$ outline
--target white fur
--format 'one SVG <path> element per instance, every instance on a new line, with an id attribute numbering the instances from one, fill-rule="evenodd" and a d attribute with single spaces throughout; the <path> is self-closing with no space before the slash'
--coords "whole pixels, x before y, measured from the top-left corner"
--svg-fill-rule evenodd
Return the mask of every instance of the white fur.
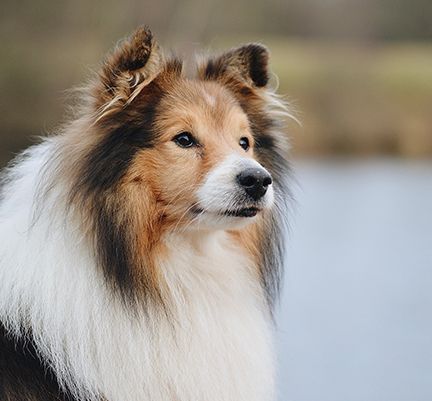
<path id="1" fill-rule="evenodd" d="M 30 328 L 42 357 L 49 361 L 61 382 L 81 400 L 99 400 L 101 396 L 110 401 L 269 401 L 273 399 L 273 367 L 270 323 L 261 288 L 246 256 L 229 243 L 224 231 L 190 232 L 165 238 L 171 256 L 158 266 L 166 281 L 174 308 L 174 316 L 168 317 L 150 307 L 135 314 L 129 312 L 106 285 L 101 273 L 96 267 L 92 250 L 74 221 L 65 215 L 62 200 L 67 189 L 59 183 L 43 198 L 36 197 L 40 175 L 56 144 L 53 139 L 30 150 L 25 158 L 9 171 L 0 206 L 0 319 L 16 336 L 23 335 L 26 328 Z M 47 179 L 51 173 L 48 168 L 41 179 Z M 34 215 L 35 206 L 39 213 Z"/>
<path id="2" fill-rule="evenodd" d="M 253 159 L 242 157 L 236 154 L 233 154 L 229 156 L 208 173 L 203 183 L 197 192 L 198 200 L 198 206 L 203 209 L 203 213 L 198 217 L 195 225 L 199 227 L 224 228 L 239 228 L 253 221 L 255 218 L 234 217 L 221 214 L 227 210 L 239 209 L 239 192 L 243 192 L 236 181 L 236 176 L 243 170 L 250 168 L 256 168 L 267 171 L 263 166 Z M 255 206 L 264 209 L 269 208 L 273 205 L 274 199 L 274 192 L 273 187 L 271 184 L 264 196 L 257 202 L 241 205 L 241 207 L 246 207 Z"/>

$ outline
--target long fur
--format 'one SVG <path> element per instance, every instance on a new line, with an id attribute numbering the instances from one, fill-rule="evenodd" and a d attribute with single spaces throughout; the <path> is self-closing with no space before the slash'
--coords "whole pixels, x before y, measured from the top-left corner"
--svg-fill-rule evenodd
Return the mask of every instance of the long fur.
<path id="1" fill-rule="evenodd" d="M 148 30 L 141 28 L 107 58 L 98 76 L 85 91 L 75 119 L 56 135 L 29 149 L 17 158 L 4 173 L 1 193 L 0 214 L 0 400 L 24 400 L 191 401 L 271 401 L 274 397 L 274 365 L 272 347 L 272 310 L 280 289 L 285 239 L 287 209 L 290 197 L 288 182 L 287 142 L 283 133 L 283 120 L 288 114 L 286 107 L 268 87 L 268 51 L 262 45 L 247 45 L 201 63 L 194 81 L 182 77 L 182 61 L 165 58 Z M 180 184 L 160 161 L 158 149 L 170 112 L 176 117 L 187 110 L 201 91 L 211 104 L 203 115 L 208 115 L 220 97 L 219 114 L 228 126 L 238 120 L 250 130 L 255 142 L 254 159 L 272 174 L 275 205 L 264 211 L 249 225 L 214 229 L 191 229 L 195 221 L 181 203 L 197 191 L 195 182 Z M 195 158 L 203 159 L 197 179 L 201 183 L 216 167 L 216 161 L 198 149 Z M 189 175 L 189 162 L 185 159 L 184 169 Z"/>

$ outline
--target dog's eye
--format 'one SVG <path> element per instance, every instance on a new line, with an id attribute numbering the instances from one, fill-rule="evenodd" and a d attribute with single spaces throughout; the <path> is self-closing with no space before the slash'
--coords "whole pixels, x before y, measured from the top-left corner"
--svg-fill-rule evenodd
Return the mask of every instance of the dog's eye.
<path id="1" fill-rule="evenodd" d="M 182 132 L 174 137 L 173 140 L 177 145 L 183 148 L 187 148 L 198 145 L 191 133 L 187 132 Z"/>
<path id="2" fill-rule="evenodd" d="M 242 137 L 239 142 L 239 145 L 246 151 L 248 150 L 250 146 L 249 139 L 246 137 Z"/>

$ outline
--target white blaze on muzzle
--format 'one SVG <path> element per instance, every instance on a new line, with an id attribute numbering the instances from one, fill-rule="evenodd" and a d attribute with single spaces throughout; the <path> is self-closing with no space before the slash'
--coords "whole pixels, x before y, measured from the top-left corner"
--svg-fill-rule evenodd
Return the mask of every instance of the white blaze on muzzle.
<path id="1" fill-rule="evenodd" d="M 255 160 L 234 155 L 231 155 L 209 172 L 203 184 L 198 191 L 198 201 L 200 208 L 207 212 L 223 213 L 227 211 L 238 210 L 243 208 L 254 207 L 260 209 L 268 208 L 272 206 L 274 198 L 274 193 L 269 172 Z M 256 196 L 252 196 L 251 185 L 264 185 Z M 245 172 L 249 172 L 251 183 L 240 178 L 245 176 Z M 254 182 L 255 179 L 264 181 Z"/>

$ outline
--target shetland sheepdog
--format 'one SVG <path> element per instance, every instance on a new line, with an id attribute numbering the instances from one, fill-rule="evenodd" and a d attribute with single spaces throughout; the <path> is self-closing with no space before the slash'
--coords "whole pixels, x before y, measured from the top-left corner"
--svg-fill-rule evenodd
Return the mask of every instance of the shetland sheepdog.
<path id="1" fill-rule="evenodd" d="M 269 86 L 268 50 L 260 44 L 248 44 L 223 53 L 197 59 L 194 74 L 185 74 L 181 59 L 163 54 L 148 28 L 140 28 L 108 56 L 93 80 L 81 92 L 74 116 L 60 131 L 22 153 L 3 173 L 0 207 L 0 401 L 268 401 L 274 399 L 274 357 L 272 349 L 273 308 L 279 292 L 285 239 L 285 225 L 290 195 L 288 179 L 290 168 L 286 159 L 288 144 L 283 126 L 288 109 Z"/>

